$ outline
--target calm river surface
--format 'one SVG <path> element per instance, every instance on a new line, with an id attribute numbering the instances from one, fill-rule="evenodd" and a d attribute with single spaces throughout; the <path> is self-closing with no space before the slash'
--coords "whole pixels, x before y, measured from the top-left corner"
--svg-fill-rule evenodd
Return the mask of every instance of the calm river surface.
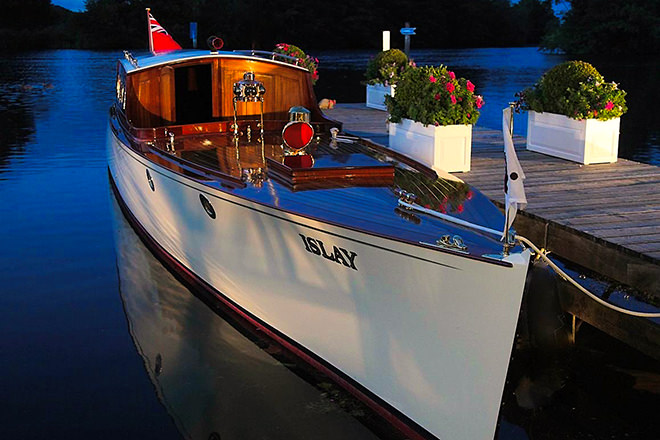
<path id="1" fill-rule="evenodd" d="M 210 305 L 194 296 L 166 271 L 142 245 L 117 208 L 108 185 L 105 152 L 107 110 L 113 98 L 116 52 L 50 51 L 0 57 L 0 237 L 0 438 L 15 439 L 141 438 L 148 439 L 358 439 L 397 438 L 368 413 L 323 379 L 296 366 L 269 343 L 237 329 Z M 499 439 L 651 438 L 657 433 L 658 371 L 648 371 L 649 361 L 619 346 L 616 357 L 609 352 L 616 344 L 587 329 L 578 342 L 589 345 L 571 351 L 570 369 L 564 366 L 532 372 L 514 363 L 504 401 Z M 486 49 L 482 50 L 415 52 L 417 63 L 445 63 L 476 83 L 487 102 L 480 126 L 499 127 L 498 114 L 514 92 L 530 84 L 541 72 L 561 60 L 529 49 Z M 362 100 L 363 88 L 346 80 L 358 82 L 369 53 L 321 53 L 322 69 L 318 95 L 345 102 Z M 633 97 L 646 95 L 630 92 L 630 123 L 622 121 L 622 150 L 628 158 L 660 164 L 658 115 L 646 115 L 657 99 L 633 103 Z M 647 120 L 632 120 L 637 107 Z M 544 409 L 528 409 L 542 403 Z M 601 68 L 606 77 L 617 78 Z M 649 84 L 657 83 L 657 72 Z"/>

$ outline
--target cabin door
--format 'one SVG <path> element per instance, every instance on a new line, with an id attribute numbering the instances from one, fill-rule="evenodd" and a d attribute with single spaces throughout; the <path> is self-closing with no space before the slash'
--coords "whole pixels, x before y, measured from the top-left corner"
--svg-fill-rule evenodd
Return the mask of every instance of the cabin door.
<path id="1" fill-rule="evenodd" d="M 200 122 L 207 122 L 212 120 L 212 64 L 203 64 L 199 65 L 182 67 L 175 69 L 175 86 L 176 120 L 176 124 L 184 124 Z"/>

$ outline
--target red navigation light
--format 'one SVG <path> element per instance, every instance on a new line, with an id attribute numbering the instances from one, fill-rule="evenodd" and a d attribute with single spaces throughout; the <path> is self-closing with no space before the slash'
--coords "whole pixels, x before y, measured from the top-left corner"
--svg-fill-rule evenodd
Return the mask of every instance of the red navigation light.
<path id="1" fill-rule="evenodd" d="M 285 126 L 282 132 L 282 138 L 285 145 L 294 150 L 300 150 L 307 146 L 311 141 L 314 135 L 314 129 L 309 123 L 300 121 L 292 121 Z"/>

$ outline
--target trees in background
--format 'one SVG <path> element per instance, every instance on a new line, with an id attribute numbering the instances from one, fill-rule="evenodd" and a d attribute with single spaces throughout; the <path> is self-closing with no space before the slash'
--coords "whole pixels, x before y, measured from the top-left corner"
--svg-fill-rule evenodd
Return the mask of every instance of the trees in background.
<path id="1" fill-rule="evenodd" d="M 49 0 L 2 0 L 2 12 L 0 16 L 0 50 L 19 50 L 43 48 L 56 48 L 70 45 L 74 38 L 68 32 L 72 23 L 73 13 L 63 8 L 52 6 Z"/>
<path id="2" fill-rule="evenodd" d="M 42 40 L 42 47 L 71 47 L 111 49 L 125 48 L 134 49 L 146 47 L 147 36 L 145 7 L 150 7 L 155 17 L 182 46 L 190 47 L 189 22 L 196 21 L 199 27 L 199 43 L 203 48 L 205 39 L 211 35 L 220 35 L 228 48 L 271 49 L 278 42 L 288 42 L 312 49 L 341 49 L 378 48 L 381 30 L 391 29 L 393 44 L 403 44 L 398 31 L 407 22 L 418 29 L 413 41 L 414 48 L 471 47 L 537 45 L 545 29 L 557 20 L 552 13 L 549 0 L 521 0 L 514 4 L 507 0 L 472 0 L 463 2 L 452 0 L 338 0 L 331 2 L 324 0 L 86 0 L 86 12 L 62 14 L 63 8 L 52 7 L 49 0 L 3 0 L 10 3 L 0 23 L 0 32 L 17 47 L 33 47 L 25 44 L 27 35 L 52 36 Z"/>
<path id="3" fill-rule="evenodd" d="M 619 55 L 656 54 L 660 53 L 660 0 L 565 0 L 561 2 L 571 4 L 560 27 L 546 36 L 542 42 L 543 46 L 550 49 L 561 49 L 571 54 L 580 55 Z"/>
<path id="4" fill-rule="evenodd" d="M 338 49 L 379 48 L 381 30 L 392 30 L 392 46 L 403 46 L 398 30 L 407 22 L 418 29 L 412 41 L 414 48 L 496 47 L 541 45 L 550 49 L 562 49 L 572 54 L 620 54 L 660 52 L 660 0 L 516 0 L 471 0 L 467 1 L 445 0 L 286 0 L 86 0 L 86 12 L 76 13 L 51 5 L 50 0 L 3 0 L 3 13 L 0 17 L 0 49 L 22 49 L 67 47 L 105 49 L 146 49 L 147 36 L 145 7 L 151 7 L 154 15 L 183 47 L 190 47 L 189 22 L 198 22 L 200 48 L 208 36 L 217 35 L 223 38 L 228 49 L 249 48 L 269 50 L 277 43 L 286 42 L 310 49 Z M 553 3 L 562 3 L 566 10 L 561 25 L 554 13 Z"/>

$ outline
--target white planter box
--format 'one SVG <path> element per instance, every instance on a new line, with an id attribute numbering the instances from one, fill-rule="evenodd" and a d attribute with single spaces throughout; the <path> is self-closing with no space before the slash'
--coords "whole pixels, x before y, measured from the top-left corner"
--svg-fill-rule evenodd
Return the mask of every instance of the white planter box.
<path id="1" fill-rule="evenodd" d="M 378 84 L 379 85 L 366 85 L 366 107 L 387 111 L 387 108 L 385 104 L 385 95 L 389 95 L 394 96 L 395 92 L 395 86 L 386 86 Z"/>
<path id="2" fill-rule="evenodd" d="M 565 116 L 546 112 L 540 113 L 529 111 L 527 138 L 527 149 L 534 151 L 584 164 L 603 163 L 612 163 L 617 161 L 620 123 L 620 118 L 603 121 L 592 119 L 578 121 Z"/>
<path id="3" fill-rule="evenodd" d="M 438 171 L 455 172 L 466 172 L 470 170 L 472 125 L 427 126 L 404 118 L 401 123 L 389 123 L 389 148 L 415 159 L 424 164 Z"/>

